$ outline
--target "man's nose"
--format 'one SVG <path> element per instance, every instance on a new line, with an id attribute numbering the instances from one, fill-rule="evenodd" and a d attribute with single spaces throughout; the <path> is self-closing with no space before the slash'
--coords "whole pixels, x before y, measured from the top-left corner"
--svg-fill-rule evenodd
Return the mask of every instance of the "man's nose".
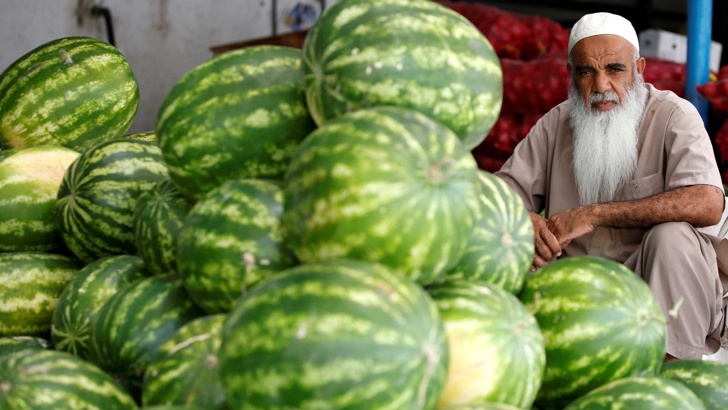
<path id="1" fill-rule="evenodd" d="M 603 93 L 611 89 L 611 85 L 607 76 L 605 73 L 598 72 L 595 74 L 594 85 L 594 91 L 599 93 Z"/>

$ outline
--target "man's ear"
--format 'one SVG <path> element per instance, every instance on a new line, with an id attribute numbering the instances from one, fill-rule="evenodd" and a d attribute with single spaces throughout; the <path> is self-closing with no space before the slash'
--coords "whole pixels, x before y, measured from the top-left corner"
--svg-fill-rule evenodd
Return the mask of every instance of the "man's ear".
<path id="1" fill-rule="evenodd" d="M 640 57 L 637 61 L 636 64 L 637 68 L 637 72 L 642 75 L 646 66 L 646 61 L 644 57 Z"/>

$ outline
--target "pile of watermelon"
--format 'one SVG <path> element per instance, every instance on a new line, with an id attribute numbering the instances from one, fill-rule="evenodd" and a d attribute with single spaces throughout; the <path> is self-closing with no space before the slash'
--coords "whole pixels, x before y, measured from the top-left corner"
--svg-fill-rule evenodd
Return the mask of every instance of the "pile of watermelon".
<path id="1" fill-rule="evenodd" d="M 582 409 L 607 400 L 631 409 L 648 396 L 653 408 L 726 408 L 728 366 L 686 360 L 684 366 L 663 367 L 667 321 L 646 284 L 620 264 L 597 258 L 566 259 L 529 274 L 534 242 L 531 220 L 516 192 L 491 173 L 479 169 L 472 151 L 494 127 L 503 101 L 503 70 L 493 47 L 481 31 L 461 15 L 437 3 L 424 0 L 343 0 L 326 10 L 308 34 L 302 50 L 278 46 L 255 46 L 215 56 L 180 78 L 160 106 L 155 131 L 126 135 L 139 99 L 133 72 L 118 50 L 98 40 L 77 37 L 54 40 L 22 56 L 0 76 L 0 409 L 492 409 Z"/>

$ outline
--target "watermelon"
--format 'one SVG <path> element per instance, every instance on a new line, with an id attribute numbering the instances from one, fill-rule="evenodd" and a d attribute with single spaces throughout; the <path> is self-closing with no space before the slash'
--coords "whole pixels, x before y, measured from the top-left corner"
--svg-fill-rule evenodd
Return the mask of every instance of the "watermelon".
<path id="1" fill-rule="evenodd" d="M 309 135 L 298 147 L 291 161 L 284 183 L 284 228 L 287 242 L 299 259 L 305 263 L 341 258 L 350 258 L 385 264 L 411 279 L 425 285 L 437 280 L 463 256 L 479 208 L 476 185 L 477 168 L 474 158 L 450 130 L 416 111 L 398 107 L 376 107 L 350 113 L 328 122 Z"/>
<path id="2" fill-rule="evenodd" d="M 534 317 L 517 297 L 496 285 L 472 280 L 450 280 L 431 288 L 429 292 L 436 304 L 443 319 L 448 339 L 450 364 L 447 385 L 437 404 L 438 410 L 459 404 L 498 403 L 508 404 L 521 408 L 530 408 L 541 385 L 545 366 L 545 342 Z"/>
<path id="3" fill-rule="evenodd" d="M 561 259 L 538 270 L 527 278 L 523 291 L 519 296 L 529 310 L 534 313 L 546 342 L 546 366 L 543 383 L 536 400 L 537 407 L 558 408 L 600 386 L 615 380 L 631 376 L 653 376 L 660 370 L 665 354 L 667 335 L 666 319 L 656 299 L 645 282 L 622 264 L 599 257 L 581 256 Z"/>
<path id="4" fill-rule="evenodd" d="M 47 340 L 41 337 L 25 336 L 14 336 L 12 337 L 0 337 L 0 358 L 13 352 L 16 351 L 29 348 L 34 348 L 47 349 L 51 347 L 51 343 Z"/>
<path id="5" fill-rule="evenodd" d="M 448 365 L 447 339 L 441 318 L 433 301 L 421 287 L 383 265 L 353 260 L 337 260 L 296 266 L 264 281 L 237 302 L 224 324 L 220 352 L 220 378 L 231 408 L 278 410 L 288 409 L 387 410 L 433 409 L 444 387 Z"/>
<path id="6" fill-rule="evenodd" d="M 575 400 L 562 409 L 567 410 L 621 410 L 625 409 L 636 410 L 704 410 L 705 408 L 698 397 L 684 385 L 676 381 L 659 377 L 651 376 L 640 377 L 632 376 L 613 381 L 591 391 Z"/>
<path id="7" fill-rule="evenodd" d="M 135 397 L 146 367 L 158 348 L 182 326 L 189 321 L 203 315 L 202 311 L 193 303 L 182 286 L 181 280 L 174 274 L 152 276 L 136 281 L 108 298 L 91 319 L 89 327 L 89 360 L 124 382 L 125 387 L 134 393 Z"/>
<path id="8" fill-rule="evenodd" d="M 157 404 L 195 405 L 207 409 L 227 409 L 227 401 L 218 374 L 219 359 L 218 354 L 221 342 L 221 331 L 227 315 L 217 314 L 202 317 L 191 321 L 184 325 L 161 346 L 150 362 L 144 374 L 142 403 L 146 406 Z"/>
<path id="9" fill-rule="evenodd" d="M 482 403 L 480 404 L 471 404 L 448 406 L 439 410 L 520 410 L 520 408 L 511 405 L 500 403 Z"/>
<path id="10" fill-rule="evenodd" d="M 471 233 L 467 250 L 458 263 L 445 275 L 449 278 L 482 281 L 497 285 L 516 295 L 521 291 L 533 259 L 534 251 L 534 236 L 533 225 L 523 202 L 516 192 L 502 180 L 488 172 L 479 170 L 478 175 L 479 201 L 481 208 L 480 214 Z"/>
<path id="11" fill-rule="evenodd" d="M 209 313 L 220 313 L 229 311 L 237 299 L 258 282 L 296 264 L 296 259 L 285 245 L 281 228 L 283 209 L 283 194 L 280 182 L 255 179 L 230 180 L 201 197 L 188 214 L 179 233 L 177 263 L 185 288 L 196 303 Z"/>
<path id="12" fill-rule="evenodd" d="M 148 269 L 155 274 L 176 272 L 177 235 L 191 206 L 189 202 L 185 199 L 171 180 L 166 180 L 155 183 L 148 191 L 141 194 L 137 200 L 134 209 L 133 221 L 135 244 L 138 251 Z"/>
<path id="13" fill-rule="evenodd" d="M 282 179 L 293 151 L 300 141 L 316 127 L 306 108 L 302 77 L 300 49 L 281 46 L 251 46 L 216 56 L 186 73 L 173 87 L 160 105 L 156 126 L 156 133 L 172 178 L 186 197 L 195 198 L 228 180 L 242 178 L 261 178 Z"/>
<path id="14" fill-rule="evenodd" d="M 695 360 L 676 360 L 664 364 L 658 376 L 677 381 L 683 384 L 696 394 L 707 410 L 723 410 L 728 409 L 728 365 L 718 362 Z"/>
<path id="15" fill-rule="evenodd" d="M 77 274 L 66 286 L 59 298 L 59 302 L 52 316 L 51 336 L 54 345 L 57 350 L 68 352 L 82 358 L 87 358 L 88 352 L 89 327 L 91 319 L 100 308 L 106 300 L 135 281 L 150 275 L 146 269 L 143 260 L 137 256 L 120 255 L 104 257 L 90 263 L 79 270 Z"/>
<path id="16" fill-rule="evenodd" d="M 110 376 L 94 365 L 68 353 L 54 350 L 36 349 L 26 349 L 4 356 L 0 356 L 0 409 L 17 410 L 55 410 L 62 409 L 85 410 L 134 410 L 138 407 L 131 396 Z"/>
<path id="17" fill-rule="evenodd" d="M 70 166 L 65 175 L 58 192 L 56 206 L 56 223 L 64 242 L 73 254 L 87 264 L 100 257 L 119 254 L 136 254 L 133 225 L 133 217 L 134 207 L 140 194 L 151 188 L 155 183 L 170 178 L 158 147 L 150 142 L 120 139 L 99 144 L 85 152 Z"/>
<path id="18" fill-rule="evenodd" d="M 0 148 L 17 148 L 41 145 L 61 145 L 83 152 L 94 144 L 123 136 L 131 124 L 138 106 L 139 94 L 137 82 L 129 64 L 120 51 L 110 44 L 90 37 L 63 37 L 41 45 L 16 60 L 0 76 Z"/>
<path id="19" fill-rule="evenodd" d="M 461 140 L 467 149 L 472 149 L 483 141 L 499 116 L 503 91 L 502 71 L 498 57 L 486 37 L 471 23 L 461 15 L 435 2 L 424 0 L 342 0 L 325 10 L 307 34 L 303 46 L 303 64 L 306 101 L 312 116 L 319 126 L 348 112 L 380 105 L 400 106 L 418 111 L 450 128 Z"/>
<path id="20" fill-rule="evenodd" d="M 66 170 L 79 155 L 78 151 L 58 146 L 38 146 L 34 147 L 13 149 L 0 151 L 0 252 L 39 251 L 53 251 L 62 246 L 62 241 L 55 224 L 55 214 L 56 196 Z"/>
<path id="21" fill-rule="evenodd" d="M 77 273 L 82 265 L 75 259 L 56 254 L 35 252 L 18 252 L 16 253 L 0 253 L 0 337 L 15 336 L 44 336 L 50 330 L 52 316 L 64 287 Z"/>

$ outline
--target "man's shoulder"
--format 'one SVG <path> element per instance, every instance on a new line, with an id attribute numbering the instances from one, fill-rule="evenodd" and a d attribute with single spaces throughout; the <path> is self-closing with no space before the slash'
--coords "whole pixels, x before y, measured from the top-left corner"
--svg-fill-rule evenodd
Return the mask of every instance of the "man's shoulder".
<path id="1" fill-rule="evenodd" d="M 689 101 L 668 90 L 660 90 L 656 88 L 651 84 L 647 83 L 646 86 L 648 90 L 647 112 L 660 112 L 666 114 L 677 111 L 690 116 L 700 116 L 694 105 Z"/>
<path id="2" fill-rule="evenodd" d="M 568 100 L 566 100 L 553 107 L 542 116 L 541 121 L 546 121 L 546 123 L 556 123 L 561 121 L 568 120 L 570 112 L 570 104 Z"/>

